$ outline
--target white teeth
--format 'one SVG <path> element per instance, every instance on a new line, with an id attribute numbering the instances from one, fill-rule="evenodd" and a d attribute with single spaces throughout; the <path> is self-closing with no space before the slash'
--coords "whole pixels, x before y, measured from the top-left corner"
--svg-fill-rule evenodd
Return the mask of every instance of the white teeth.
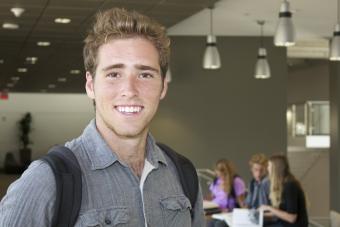
<path id="1" fill-rule="evenodd" d="M 137 113 L 141 111 L 143 109 L 140 107 L 130 107 L 118 106 L 117 109 L 119 112 L 124 113 Z"/>

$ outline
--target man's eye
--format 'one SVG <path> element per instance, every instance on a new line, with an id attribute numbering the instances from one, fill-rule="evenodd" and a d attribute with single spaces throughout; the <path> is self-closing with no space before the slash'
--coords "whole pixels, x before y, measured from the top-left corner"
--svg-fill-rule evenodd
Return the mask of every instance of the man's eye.
<path id="1" fill-rule="evenodd" d="M 107 74 L 107 77 L 112 78 L 118 78 L 119 76 L 119 74 L 115 72 L 114 72 Z"/>
<path id="2" fill-rule="evenodd" d="M 148 73 L 141 73 L 140 76 L 142 78 L 153 78 L 154 76 L 152 74 Z"/>

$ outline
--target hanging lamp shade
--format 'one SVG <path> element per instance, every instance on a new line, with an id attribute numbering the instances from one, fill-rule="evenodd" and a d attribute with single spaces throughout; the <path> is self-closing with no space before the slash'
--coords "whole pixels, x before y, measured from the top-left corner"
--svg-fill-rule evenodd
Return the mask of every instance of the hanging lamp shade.
<path id="1" fill-rule="evenodd" d="M 294 25 L 292 19 L 292 14 L 290 11 L 289 3 L 287 0 L 283 0 L 285 1 L 281 4 L 279 15 L 279 19 L 275 34 L 274 41 L 275 46 L 293 46 L 295 43 L 295 39 L 296 37 Z"/>
<path id="2" fill-rule="evenodd" d="M 203 58 L 203 68 L 206 69 L 213 70 L 218 69 L 221 67 L 221 63 L 220 56 L 219 52 L 217 48 L 216 36 L 213 35 L 213 7 L 211 7 L 210 10 L 210 33 L 207 37 L 206 47 Z"/>
<path id="3" fill-rule="evenodd" d="M 219 52 L 217 48 L 216 37 L 213 35 L 209 35 L 208 34 L 207 39 L 206 47 L 203 60 L 203 68 L 206 69 L 219 69 L 221 66 L 221 62 Z"/>
<path id="4" fill-rule="evenodd" d="M 255 67 L 255 73 L 254 77 L 257 79 L 267 79 L 271 77 L 271 73 L 269 64 L 267 58 L 267 53 L 265 48 L 261 47 L 258 50 L 258 54 L 257 61 Z"/>
<path id="5" fill-rule="evenodd" d="M 330 42 L 330 55 L 329 59 L 332 61 L 340 61 L 340 24 L 337 24 L 334 31 L 333 36 Z"/>

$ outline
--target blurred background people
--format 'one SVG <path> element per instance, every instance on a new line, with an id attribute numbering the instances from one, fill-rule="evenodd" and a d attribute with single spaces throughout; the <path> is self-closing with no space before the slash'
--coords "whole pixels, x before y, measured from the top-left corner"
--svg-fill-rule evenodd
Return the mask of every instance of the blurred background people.
<path id="1" fill-rule="evenodd" d="M 232 163 L 228 160 L 222 159 L 216 162 L 215 171 L 216 177 L 214 181 L 210 186 L 211 197 L 213 202 L 217 204 L 222 211 L 223 212 L 231 212 L 234 208 L 239 207 L 244 207 L 244 205 L 246 190 L 245 184 L 241 177 L 237 175 L 234 168 Z M 211 219 L 213 220 L 208 221 L 207 227 L 222 227 L 229 226 L 225 222 L 218 220 Z"/>
<path id="2" fill-rule="evenodd" d="M 267 175 L 267 171 L 268 161 L 267 157 L 263 154 L 254 154 L 251 158 L 249 162 L 250 169 L 252 174 L 252 178 L 249 185 L 249 188 L 245 202 L 245 207 L 251 209 L 256 209 L 260 206 L 263 205 L 267 205 L 269 204 L 269 200 L 270 184 L 269 179 Z"/>
<path id="3" fill-rule="evenodd" d="M 308 217 L 306 207 L 306 202 L 305 195 L 300 183 L 292 174 L 290 170 L 288 161 L 285 155 L 274 155 L 269 158 L 268 167 L 268 171 L 270 182 L 270 201 L 271 205 L 261 205 L 260 209 L 261 209 L 265 212 L 267 217 L 275 217 L 276 219 L 275 223 L 268 224 L 265 226 L 278 227 L 308 227 Z"/>

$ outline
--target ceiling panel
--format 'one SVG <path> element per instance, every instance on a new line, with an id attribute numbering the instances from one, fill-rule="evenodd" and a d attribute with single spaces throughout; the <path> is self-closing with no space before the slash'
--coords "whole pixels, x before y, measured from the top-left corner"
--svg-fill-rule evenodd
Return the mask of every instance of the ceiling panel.
<path id="1" fill-rule="evenodd" d="M 94 14 L 99 10 L 104 10 L 113 7 L 122 7 L 128 9 L 133 9 L 146 14 L 158 20 L 163 24 L 168 27 L 173 25 L 207 7 L 211 0 L 0 0 L 0 23 L 9 22 L 17 23 L 21 26 L 19 30 L 6 30 L 0 27 L 0 58 L 5 62 L 0 65 L 0 91 L 4 89 L 15 92 L 38 92 L 77 93 L 84 92 L 84 85 L 85 79 L 83 67 L 82 51 L 83 41 L 86 31 L 92 22 Z M 20 6 L 25 8 L 25 11 L 20 18 L 17 18 L 9 11 L 12 6 Z M 71 23 L 67 24 L 57 24 L 53 22 L 56 17 L 67 17 L 71 19 Z M 37 41 L 48 41 L 52 44 L 47 47 L 40 47 L 36 45 Z M 37 63 L 33 65 L 26 62 L 26 57 L 38 57 Z M 78 75 L 69 74 L 72 69 L 82 70 Z M 25 67 L 28 71 L 24 73 L 20 73 L 16 70 L 21 67 Z M 67 82 L 57 82 L 60 77 L 66 78 Z M 55 84 L 55 88 L 48 88 L 49 84 Z M 7 87 L 9 83 L 14 85 L 14 87 Z M 15 77 L 20 77 L 19 81 L 12 81 L 18 79 Z"/>

